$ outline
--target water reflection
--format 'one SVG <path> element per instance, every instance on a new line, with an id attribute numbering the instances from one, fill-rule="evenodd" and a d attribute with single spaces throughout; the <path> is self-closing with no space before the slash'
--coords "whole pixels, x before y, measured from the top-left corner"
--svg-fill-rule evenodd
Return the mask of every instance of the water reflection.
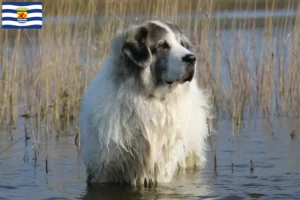
<path id="1" fill-rule="evenodd" d="M 28 139 L 27 144 L 22 140 L 14 145 L 7 151 L 0 155 L 0 199 L 117 199 L 213 199 L 247 199 L 251 198 L 272 199 L 297 199 L 300 194 L 299 186 L 300 172 L 300 120 L 289 118 L 277 118 L 271 120 L 272 125 L 263 119 L 243 123 L 240 129 L 233 128 L 231 121 L 223 120 L 218 122 L 217 134 L 212 137 L 217 157 L 217 176 L 214 172 L 213 154 L 208 150 L 208 164 L 199 170 L 180 171 L 171 183 L 152 188 L 134 188 L 126 186 L 112 185 L 99 185 L 87 187 L 83 163 L 80 158 L 78 149 L 74 143 L 75 134 L 71 132 L 61 133 L 59 138 L 49 135 L 46 142 L 45 138 L 41 139 L 40 151 L 37 162 L 33 161 L 32 140 Z M 0 131 L 0 150 L 6 149 L 11 143 L 10 133 Z M 20 128 L 11 133 L 14 141 L 25 134 Z M 48 174 L 45 169 L 45 159 L 48 155 Z M 250 171 L 250 159 L 253 159 L 254 171 Z M 289 133 L 295 129 L 296 136 L 293 140 Z M 28 161 L 22 160 L 27 151 Z"/>
<path id="2" fill-rule="evenodd" d="M 142 187 L 134 188 L 128 186 L 114 185 L 99 185 L 87 186 L 86 190 L 86 194 L 80 198 L 85 200 L 98 199 L 134 199 L 132 200 L 143 199 L 155 200 L 164 199 L 196 199 L 203 198 L 207 199 L 217 197 L 214 192 L 212 182 L 207 176 L 208 174 L 203 177 L 201 173 L 209 173 L 205 171 L 201 172 L 198 170 L 190 170 L 183 173 L 179 173 L 172 183 L 163 185 L 157 186 L 153 188 L 146 188 Z"/>

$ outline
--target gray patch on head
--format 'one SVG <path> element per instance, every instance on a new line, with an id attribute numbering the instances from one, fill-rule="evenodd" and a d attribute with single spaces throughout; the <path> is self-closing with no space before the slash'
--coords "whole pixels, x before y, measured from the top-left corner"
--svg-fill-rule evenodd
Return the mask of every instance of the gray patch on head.
<path id="1" fill-rule="evenodd" d="M 184 47 L 187 47 L 185 48 L 190 49 L 192 45 L 188 38 L 185 36 L 183 30 L 179 28 L 179 26 L 171 22 L 165 21 L 161 21 L 164 25 L 168 26 L 173 32 L 174 33 L 176 38 L 179 42 L 183 42 L 184 43 Z"/>
<path id="2" fill-rule="evenodd" d="M 180 41 L 182 34 L 183 36 L 183 32 L 177 25 L 170 22 L 165 21 L 161 21 L 161 22 L 172 30 L 179 42 L 179 39 Z"/>
<path id="3" fill-rule="evenodd" d="M 167 71 L 168 67 L 168 55 L 167 51 L 166 53 L 161 54 L 157 56 L 154 63 L 152 63 L 151 68 L 151 70 L 153 74 L 155 77 L 155 85 L 157 86 L 165 84 L 162 77 Z"/>
<path id="4" fill-rule="evenodd" d="M 148 22 L 147 26 L 149 33 L 149 37 L 148 39 L 151 52 L 155 55 L 155 61 L 151 64 L 150 68 L 155 80 L 155 85 L 157 86 L 165 84 L 162 78 L 163 74 L 167 73 L 168 63 L 168 52 L 163 52 L 157 53 L 157 42 L 163 39 L 164 39 L 170 34 L 168 30 L 158 24 L 152 22 Z"/>
<path id="5" fill-rule="evenodd" d="M 159 40 L 163 39 L 169 34 L 167 30 L 163 27 L 158 25 L 158 24 L 151 22 L 150 21 L 147 25 L 148 33 L 148 41 L 150 49 L 153 49 L 155 45 L 156 45 Z"/>

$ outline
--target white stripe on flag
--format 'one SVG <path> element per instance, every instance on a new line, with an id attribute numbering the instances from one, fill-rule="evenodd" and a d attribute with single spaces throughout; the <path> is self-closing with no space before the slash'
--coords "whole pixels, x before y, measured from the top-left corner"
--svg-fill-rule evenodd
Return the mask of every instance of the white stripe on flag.
<path id="1" fill-rule="evenodd" d="M 19 22 L 11 21 L 2 21 L 2 25 L 8 25 L 19 26 L 23 26 L 38 25 L 42 25 L 42 21 L 30 21 L 23 24 L 17 23 Z"/>
<path id="2" fill-rule="evenodd" d="M 5 17 L 17 18 L 17 14 L 15 13 L 2 13 L 2 18 Z M 42 13 L 28 13 L 27 18 L 36 17 L 42 17 Z"/>
<path id="3" fill-rule="evenodd" d="M 25 7 L 29 10 L 34 9 L 42 9 L 42 5 L 36 5 L 22 6 L 8 5 L 2 5 L 2 10 L 7 9 L 15 10 L 20 7 Z"/>

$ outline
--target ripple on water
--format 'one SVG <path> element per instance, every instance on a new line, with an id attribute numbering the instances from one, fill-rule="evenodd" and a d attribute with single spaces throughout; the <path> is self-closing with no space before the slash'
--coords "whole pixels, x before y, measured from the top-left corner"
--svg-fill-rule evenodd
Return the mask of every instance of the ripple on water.
<path id="1" fill-rule="evenodd" d="M 10 186 L 0 185 L 0 189 L 10 189 L 8 190 L 18 189 L 18 188 L 14 186 Z"/>
<path id="2" fill-rule="evenodd" d="M 241 200 L 246 199 L 244 197 L 236 195 L 231 195 L 224 197 L 220 198 L 220 200 Z"/>
<path id="3" fill-rule="evenodd" d="M 266 197 L 267 195 L 259 193 L 248 193 L 247 195 L 252 198 L 257 198 Z"/>
<path id="4" fill-rule="evenodd" d="M 246 184 L 240 185 L 243 187 L 263 187 L 268 186 L 264 184 L 254 183 L 248 183 Z"/>
<path id="5" fill-rule="evenodd" d="M 264 168 L 269 168 L 269 169 L 274 167 L 276 165 L 270 164 L 266 164 L 268 165 L 263 165 L 259 167 Z"/>

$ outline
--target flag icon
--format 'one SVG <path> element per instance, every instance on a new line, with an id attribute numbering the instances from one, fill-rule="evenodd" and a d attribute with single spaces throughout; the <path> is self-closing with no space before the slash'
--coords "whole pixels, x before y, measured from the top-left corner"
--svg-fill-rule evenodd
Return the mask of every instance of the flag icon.
<path id="1" fill-rule="evenodd" d="M 5 29 L 41 29 L 42 27 L 42 2 L 2 2 L 2 28 Z"/>

